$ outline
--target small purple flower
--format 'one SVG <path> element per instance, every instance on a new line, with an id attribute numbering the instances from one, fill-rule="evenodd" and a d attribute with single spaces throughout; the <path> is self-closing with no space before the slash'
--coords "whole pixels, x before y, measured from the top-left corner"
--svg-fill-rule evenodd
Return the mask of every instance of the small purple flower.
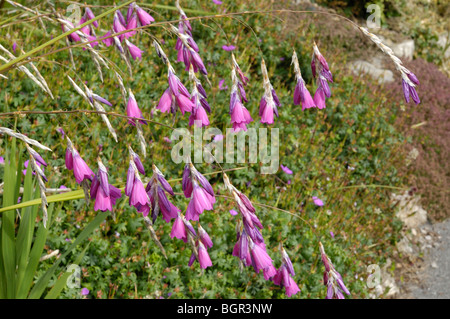
<path id="1" fill-rule="evenodd" d="M 332 238 L 334 238 L 334 234 L 331 230 L 330 233 L 330 234 Z"/>
<path id="2" fill-rule="evenodd" d="M 16 53 L 17 43 L 15 42 L 14 41 L 12 48 L 14 52 L 15 55 Z"/>
<path id="3" fill-rule="evenodd" d="M 21 198 L 23 198 L 19 196 L 17 202 L 18 203 L 22 202 L 21 201 Z"/>
<path id="4" fill-rule="evenodd" d="M 324 206 L 324 204 L 322 200 L 315 196 L 312 197 L 313 200 L 315 205 L 320 206 Z"/>
<path id="5" fill-rule="evenodd" d="M 222 3 L 222 1 L 216 0 L 212 0 L 212 2 L 218 5 L 221 5 Z"/>
<path id="6" fill-rule="evenodd" d="M 228 211 L 230 212 L 230 214 L 234 216 L 238 214 L 238 212 L 237 211 L 232 209 L 233 210 Z"/>
<path id="7" fill-rule="evenodd" d="M 5 164 L 5 161 L 3 157 L 1 155 L 0 157 L 0 164 Z"/>
<path id="8" fill-rule="evenodd" d="M 58 188 L 61 189 L 66 189 L 68 188 L 64 185 L 62 185 Z"/>
<path id="9" fill-rule="evenodd" d="M 169 143 L 173 142 L 167 137 L 165 137 L 163 138 L 165 142 Z"/>
<path id="10" fill-rule="evenodd" d="M 26 176 L 27 169 L 29 164 L 29 160 L 26 160 L 24 163 L 24 167 L 26 168 L 22 171 L 24 176 L 25 174 Z M 41 167 L 41 163 L 37 161 L 36 162 L 39 167 Z M 34 172 L 31 173 L 34 175 L 36 175 L 36 173 Z"/>
<path id="11" fill-rule="evenodd" d="M 226 51 L 232 51 L 236 49 L 237 48 L 233 45 L 226 45 L 222 46 L 222 49 Z"/>
<path id="12" fill-rule="evenodd" d="M 222 78 L 219 82 L 219 90 L 227 90 L 228 88 L 228 87 L 226 84 L 224 87 L 225 80 L 223 79 Z"/>
<path id="13" fill-rule="evenodd" d="M 81 291 L 81 295 L 83 295 L 84 296 L 89 294 L 89 290 L 87 288 L 83 288 Z"/>
<path id="14" fill-rule="evenodd" d="M 55 130 L 61 134 L 61 138 L 64 138 L 65 134 L 64 130 L 62 128 L 58 128 Z"/>
<path id="15" fill-rule="evenodd" d="M 213 140 L 216 141 L 218 141 L 223 140 L 224 136 L 221 134 L 217 135 L 215 135 Z"/>
<path id="16" fill-rule="evenodd" d="M 293 171 L 291 170 L 286 166 L 280 165 L 281 169 L 287 174 L 293 174 Z"/>

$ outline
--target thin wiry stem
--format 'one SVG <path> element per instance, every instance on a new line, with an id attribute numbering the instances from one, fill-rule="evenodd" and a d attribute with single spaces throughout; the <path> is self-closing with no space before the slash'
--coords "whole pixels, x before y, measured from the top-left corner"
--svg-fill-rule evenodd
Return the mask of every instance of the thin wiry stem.
<path id="1" fill-rule="evenodd" d="M 66 110 L 44 111 L 22 111 L 8 112 L 0 113 L 0 118 L 5 117 L 13 117 L 30 114 L 44 114 L 48 115 L 59 114 L 66 114 L 89 113 L 119 117 L 124 119 L 141 120 L 149 122 L 158 125 L 168 128 L 173 129 L 173 127 L 168 125 L 163 124 L 149 119 L 133 117 L 113 112 L 100 111 L 94 110 L 85 110 L 81 109 L 82 110 Z"/>

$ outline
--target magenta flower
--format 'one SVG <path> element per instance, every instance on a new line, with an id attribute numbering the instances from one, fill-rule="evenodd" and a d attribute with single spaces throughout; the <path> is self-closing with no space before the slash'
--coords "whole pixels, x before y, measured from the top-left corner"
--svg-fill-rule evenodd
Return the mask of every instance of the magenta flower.
<path id="1" fill-rule="evenodd" d="M 293 174 L 292 170 L 291 170 L 286 166 L 280 165 L 281 169 L 287 174 Z"/>
<path id="2" fill-rule="evenodd" d="M 116 33 L 118 33 L 126 30 L 125 23 L 125 21 L 120 21 L 125 19 L 123 17 L 119 10 L 118 9 L 115 13 L 113 23 L 113 31 Z M 125 39 L 125 34 L 121 34 L 117 37 L 119 37 L 120 41 L 123 41 L 124 37 Z M 119 17 L 122 16 L 121 18 Z"/>
<path id="3" fill-rule="evenodd" d="M 143 9 L 136 5 L 135 4 L 137 14 L 139 21 L 142 26 L 148 25 L 155 21 L 155 19 Z"/>
<path id="4" fill-rule="evenodd" d="M 320 206 L 324 206 L 324 204 L 322 200 L 315 196 L 312 197 L 312 198 L 315 205 Z"/>
<path id="5" fill-rule="evenodd" d="M 151 202 L 151 206 L 149 208 L 152 212 L 152 218 L 154 223 L 160 211 L 164 219 L 168 224 L 172 218 L 176 219 L 179 215 L 180 210 L 169 201 L 165 193 L 169 193 L 171 195 L 175 195 L 171 187 L 158 168 L 153 164 L 152 166 L 153 174 L 145 189 L 149 198 Z"/>
<path id="6" fill-rule="evenodd" d="M 115 204 L 117 199 L 121 197 L 121 190 L 110 184 L 109 183 L 107 175 L 107 169 L 98 157 L 98 165 L 99 169 L 97 175 L 94 175 L 91 186 L 90 192 L 91 198 L 95 198 L 94 210 L 97 211 L 99 210 L 104 211 L 112 211 L 112 208 Z"/>
<path id="7" fill-rule="evenodd" d="M 282 264 L 278 270 L 276 275 L 273 278 L 274 284 L 279 285 L 285 287 L 285 291 L 287 296 L 289 297 L 295 294 L 300 291 L 300 290 L 297 284 L 291 276 L 295 275 L 291 260 L 290 259 L 283 247 L 281 247 L 282 260 Z"/>
<path id="8" fill-rule="evenodd" d="M 183 174 L 182 183 L 182 187 L 184 194 L 186 198 L 191 198 L 186 211 L 186 220 L 199 220 L 199 215 L 203 213 L 204 210 L 212 210 L 215 202 L 215 196 L 212 188 L 209 182 L 203 175 L 199 173 L 191 163 L 187 163 L 185 167 Z"/>
<path id="9" fill-rule="evenodd" d="M 199 248 L 198 250 L 200 268 L 205 269 L 208 267 L 212 266 L 212 263 L 209 255 L 206 248 L 205 247 L 202 242 L 199 242 Z"/>
<path id="10" fill-rule="evenodd" d="M 149 199 L 145 190 L 144 186 L 142 182 L 139 178 L 135 178 L 133 184 L 132 190 L 130 196 L 130 205 L 139 207 L 139 205 L 146 205 L 149 203 Z"/>
<path id="11" fill-rule="evenodd" d="M 206 248 L 211 248 L 213 245 L 212 241 L 210 237 L 207 232 L 203 229 L 201 225 L 199 223 L 198 230 L 198 234 L 199 238 Z"/>
<path id="12" fill-rule="evenodd" d="M 16 53 L 17 44 L 18 43 L 14 42 L 12 48 L 15 55 Z"/>
<path id="13" fill-rule="evenodd" d="M 136 15 L 133 14 L 128 21 L 127 26 L 126 24 L 126 29 L 129 30 L 135 29 L 137 26 L 137 19 Z M 128 32 L 124 34 L 126 39 L 136 34 L 137 32 L 137 30 L 133 30 L 133 31 Z"/>
<path id="14" fill-rule="evenodd" d="M 310 94 L 305 85 L 305 83 L 302 79 L 298 81 L 294 91 L 294 105 L 302 105 L 302 112 L 306 109 L 311 108 L 316 106 L 314 101 Z"/>
<path id="15" fill-rule="evenodd" d="M 4 165 L 5 163 L 5 161 L 3 157 L 1 155 L 0 158 L 0 164 Z"/>
<path id="16" fill-rule="evenodd" d="M 315 105 L 320 109 L 322 109 L 326 108 L 325 99 L 325 95 L 323 89 L 321 85 L 319 85 L 315 93 L 314 98 L 313 100 Z"/>
<path id="17" fill-rule="evenodd" d="M 184 115 L 185 112 L 191 112 L 194 106 L 195 106 L 191 99 L 191 96 L 186 88 L 175 74 L 173 68 L 169 65 L 168 78 L 169 88 L 164 92 L 159 101 L 157 108 L 164 113 L 171 111 L 170 112 L 174 114 L 176 113 L 176 105 Z"/>
<path id="18" fill-rule="evenodd" d="M 221 5 L 222 3 L 222 1 L 218 0 L 212 0 L 212 2 L 218 5 Z"/>
<path id="19" fill-rule="evenodd" d="M 403 79 L 402 80 L 402 86 L 406 103 L 409 103 L 410 99 L 410 95 L 416 104 L 417 106 L 420 102 L 420 99 L 414 86 L 412 85 L 418 84 L 418 81 L 414 74 L 413 76 L 408 75 L 410 81 Z M 411 78 L 415 80 L 416 83 L 413 82 L 415 81 L 411 81 Z"/>
<path id="20" fill-rule="evenodd" d="M 223 50 L 228 51 L 232 51 L 236 49 L 237 48 L 233 45 L 223 45 L 222 48 Z"/>
<path id="21" fill-rule="evenodd" d="M 314 42 L 313 49 L 313 54 L 311 64 L 312 71 L 313 75 L 317 80 L 317 84 L 318 86 L 313 99 L 316 106 L 320 109 L 326 108 L 325 102 L 325 98 L 329 98 L 331 96 L 331 92 L 329 87 L 328 82 L 333 82 L 332 76 L 327 62 L 320 52 L 316 44 Z"/>
<path id="22" fill-rule="evenodd" d="M 95 17 L 95 16 L 91 9 L 88 7 L 85 8 L 85 13 L 84 17 L 86 21 L 88 21 L 96 18 Z M 92 24 L 97 28 L 99 25 L 98 26 L 98 21 L 94 21 Z"/>
<path id="23" fill-rule="evenodd" d="M 137 58 L 141 59 L 142 57 L 142 53 L 145 52 L 141 50 L 136 46 L 130 42 L 126 39 L 125 38 L 125 42 L 127 46 L 129 52 L 133 59 L 134 60 Z"/>
<path id="24" fill-rule="evenodd" d="M 109 31 L 102 37 L 99 38 L 103 40 L 101 41 L 108 47 L 112 45 L 113 43 L 114 45 L 114 39 L 111 37 L 112 38 L 102 39 L 109 36 L 111 36 L 111 31 Z"/>
<path id="25" fill-rule="evenodd" d="M 251 254 L 252 260 L 252 264 L 256 272 L 259 273 L 261 269 L 262 270 L 266 269 L 272 266 L 272 260 L 265 250 L 265 249 L 256 244 L 251 240 L 249 240 L 249 247 Z"/>
<path id="26" fill-rule="evenodd" d="M 89 290 L 87 288 L 83 288 L 81 291 L 81 295 L 83 295 L 84 296 L 89 294 Z"/>
<path id="27" fill-rule="evenodd" d="M 184 241 L 186 241 L 187 237 L 187 233 L 183 219 L 179 212 L 178 211 L 178 216 L 173 224 L 170 236 L 172 238 L 177 237 L 175 238 L 181 239 Z"/>
<path id="28" fill-rule="evenodd" d="M 247 131 L 246 125 L 253 121 L 253 119 L 250 114 L 246 107 L 241 103 L 240 98 L 234 91 L 232 87 L 232 93 L 235 97 L 231 99 L 230 106 L 231 123 L 233 127 L 234 132 L 238 132 L 241 130 Z"/>
<path id="29" fill-rule="evenodd" d="M 207 113 L 211 111 L 210 107 L 206 99 L 206 93 L 199 80 L 197 79 L 193 70 L 190 70 L 190 78 L 195 82 L 191 96 L 191 100 L 193 104 L 192 111 L 191 115 L 189 119 L 189 126 L 191 126 L 195 123 L 197 127 L 202 127 L 206 126 L 210 124 Z"/>
<path id="30" fill-rule="evenodd" d="M 70 144 L 66 150 L 65 162 L 66 166 L 69 170 L 73 170 L 76 181 L 80 185 L 83 180 L 92 180 L 94 173 L 80 156 L 79 154 L 73 146 L 71 148 L 71 143 L 67 143 Z"/>
<path id="31" fill-rule="evenodd" d="M 324 285 L 327 286 L 327 292 L 326 299 L 345 299 L 344 294 L 350 295 L 350 293 L 343 281 L 342 277 L 339 272 L 337 272 L 332 263 L 330 259 L 326 254 L 323 246 L 321 242 L 319 242 L 319 247 L 322 261 L 325 267 L 324 275 L 323 280 Z"/>
<path id="32" fill-rule="evenodd" d="M 281 104 L 276 93 L 271 84 L 268 75 L 267 69 L 264 60 L 262 60 L 261 67 L 263 78 L 264 94 L 260 101 L 260 105 L 259 114 L 261 117 L 260 123 L 273 124 L 274 122 L 274 115 L 278 116 L 278 108 Z"/>
<path id="33" fill-rule="evenodd" d="M 142 112 L 141 111 L 138 106 L 135 98 L 130 88 L 129 91 L 129 99 L 127 105 L 127 116 L 132 117 L 139 118 L 143 118 Z M 136 125 L 134 119 L 129 119 L 128 122 L 129 123 L 134 126 Z M 143 120 L 139 120 L 139 122 L 147 126 L 147 122 Z"/>

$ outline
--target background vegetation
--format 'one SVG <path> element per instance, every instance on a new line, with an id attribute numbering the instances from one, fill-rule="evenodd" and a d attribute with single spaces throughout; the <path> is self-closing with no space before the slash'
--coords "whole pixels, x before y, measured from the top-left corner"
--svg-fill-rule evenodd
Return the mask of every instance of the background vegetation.
<path id="1" fill-rule="evenodd" d="M 260 175 L 259 164 L 223 164 L 224 168 L 246 167 L 229 173 L 232 183 L 254 202 L 274 207 L 257 207 L 257 213 L 264 226 L 262 233 L 276 267 L 281 263 L 276 247 L 282 242 L 292 260 L 301 292 L 291 298 L 325 298 L 326 290 L 322 283 L 323 271 L 318 245 L 320 239 L 354 298 L 367 298 L 371 290 L 367 285 L 367 265 L 375 264 L 383 265 L 394 249 L 402 225 L 395 217 L 395 208 L 388 202 L 391 192 L 410 188 L 404 166 L 406 137 L 397 126 L 402 94 L 376 85 L 369 80 L 352 75 L 346 67 L 351 54 L 361 42 L 370 47 L 355 30 L 349 32 L 352 41 L 343 43 L 331 34 L 329 28 L 343 23 L 320 15 L 286 13 L 282 14 L 244 14 L 235 17 L 192 21 L 193 34 L 209 73 L 210 87 L 205 86 L 211 107 L 210 126 L 225 130 L 229 125 L 228 105 L 230 91 L 218 88 L 220 79 L 231 89 L 231 53 L 222 49 L 223 45 L 234 45 L 237 61 L 249 78 L 247 107 L 255 121 L 248 126 L 259 128 L 258 107 L 263 91 L 260 70 L 261 56 L 266 60 L 272 83 L 281 101 L 280 116 L 272 127 L 280 128 L 280 163 L 290 168 L 294 174 L 289 175 L 280 170 L 275 175 Z M 237 258 L 231 255 L 236 239 L 235 226 L 236 218 L 228 213 L 235 206 L 231 200 L 219 196 L 213 211 L 203 213 L 200 221 L 215 243 L 209 252 L 214 266 L 202 272 L 197 264 L 187 267 L 191 251 L 182 241 L 169 238 L 171 226 L 159 219 L 155 227 L 168 256 L 166 260 L 152 241 L 142 218 L 123 195 L 115 207 L 116 221 L 109 217 L 85 242 L 61 260 L 61 270 L 49 283 L 49 288 L 82 251 L 81 287 L 90 289 L 89 298 L 285 298 L 284 291 L 250 269 L 239 270 Z M 50 147 L 54 153 L 42 154 L 49 165 L 45 171 L 49 180 L 47 187 L 79 189 L 72 175 L 64 166 L 65 142 L 56 128 L 63 128 L 92 169 L 96 167 L 96 157 L 100 156 L 110 171 L 110 182 L 124 185 L 127 167 L 126 144 L 130 143 L 135 150 L 139 149 L 134 127 L 121 118 L 110 119 L 118 134 L 119 143 L 114 142 L 99 116 L 91 114 L 31 115 L 0 119 L 1 126 L 14 127 Z M 1 79 L 0 110 L 5 112 L 19 110 L 66 110 L 87 109 L 87 105 L 73 89 L 65 76 L 78 77 L 114 105 L 106 111 L 126 113 L 119 89 L 111 72 L 104 70 L 105 80 L 101 82 L 88 53 L 79 48 L 73 51 L 78 70 L 71 69 L 67 49 L 37 60 L 36 64 L 56 98 L 52 100 L 24 75 L 15 70 L 7 72 L 9 80 Z M 173 123 L 171 117 L 156 110 L 157 102 L 167 86 L 166 69 L 155 53 L 149 33 L 164 42 L 164 49 L 172 62 L 176 61 L 175 38 L 162 27 L 151 27 L 133 39 L 144 52 L 142 60 L 133 62 L 133 76 L 123 78 L 133 92 L 145 117 L 169 125 Z M 293 48 L 298 53 L 304 78 L 311 93 L 315 91 L 310 68 L 313 41 L 317 42 L 333 73 L 332 95 L 325 110 L 311 109 L 302 112 L 300 107 L 293 105 L 294 75 L 290 63 Z M 64 252 L 97 213 L 82 199 L 64 202 L 53 218 L 43 253 Z M 47 23 L 45 33 L 37 21 L 9 20 L 11 7 L 5 3 L 1 16 L 0 44 L 11 50 L 14 42 L 26 52 L 60 34 L 60 29 Z M 144 167 L 148 173 L 153 163 L 171 180 L 181 178 L 183 165 L 167 160 L 174 142 L 169 141 L 171 129 L 151 124 L 144 131 L 148 146 Z M 218 6 L 210 1 L 181 1 L 188 16 L 199 15 L 198 11 L 214 13 L 277 9 L 271 3 L 240 0 Z M 178 19 L 177 11 L 149 6 L 156 21 Z M 227 195 L 220 173 L 207 176 L 218 195 Z M 126 68 L 115 50 L 104 47 L 104 53 L 126 73 Z M 65 288 L 59 298 L 80 298 L 80 289 Z M 184 212 L 189 202 L 183 195 L 176 195 L 172 202 Z M 95 14 L 100 15 L 108 1 L 89 1 Z M 52 266 L 54 260 L 48 259 L 39 264 L 36 279 Z M 173 63 L 179 76 L 189 89 L 188 76 L 182 65 Z M 105 34 L 113 22 L 111 16 L 101 21 L 99 34 Z M 218 172 L 217 165 L 196 165 L 201 173 Z M 186 115 L 177 117 L 174 128 L 189 127 Z M 10 139 L 0 135 L 0 150 L 2 155 Z M 322 207 L 315 206 L 311 196 L 318 196 L 326 204 Z M 175 193 L 181 193 L 181 181 L 171 181 Z M 69 3 L 57 2 L 56 8 L 63 11 Z M 420 80 L 424 71 L 412 68 Z M 61 41 L 46 52 L 65 46 Z M 0 164 L 0 177 L 4 174 L 4 167 Z M 320 27 L 326 22 L 328 30 Z"/>

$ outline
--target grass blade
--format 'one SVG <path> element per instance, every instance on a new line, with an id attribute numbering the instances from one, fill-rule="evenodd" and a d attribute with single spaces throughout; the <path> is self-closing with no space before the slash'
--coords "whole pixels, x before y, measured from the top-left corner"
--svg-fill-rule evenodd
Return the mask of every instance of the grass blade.
<path id="1" fill-rule="evenodd" d="M 94 232 L 94 231 L 106 218 L 109 214 L 109 212 L 100 212 L 95 218 L 92 222 L 90 222 L 75 240 L 67 250 L 54 264 L 38 281 L 30 292 L 29 299 L 36 299 L 40 298 L 44 291 L 47 287 L 48 283 L 59 265 L 64 258 L 78 245 L 90 235 Z"/>
<path id="2" fill-rule="evenodd" d="M 66 271 L 57 281 L 49 292 L 46 296 L 45 299 L 56 299 L 64 288 L 66 287 L 67 281 L 70 276 L 73 273 L 71 272 Z M 79 254 L 77 258 L 72 264 L 79 265 L 87 250 L 89 246 L 89 242 L 88 244 L 83 251 Z"/>
<path id="3" fill-rule="evenodd" d="M 15 270 L 16 266 L 15 249 L 15 209 L 2 213 L 1 234 L 2 239 L 1 242 L 2 262 L 4 277 L 5 279 L 3 288 L 6 298 L 11 299 L 15 298 L 15 281 L 16 277 Z M 13 137 L 10 152 L 6 151 L 4 177 L 4 182 L 3 205 L 8 206 L 13 204 L 16 190 L 20 185 L 16 185 L 17 174 L 16 159 L 16 154 L 15 139 Z"/>

